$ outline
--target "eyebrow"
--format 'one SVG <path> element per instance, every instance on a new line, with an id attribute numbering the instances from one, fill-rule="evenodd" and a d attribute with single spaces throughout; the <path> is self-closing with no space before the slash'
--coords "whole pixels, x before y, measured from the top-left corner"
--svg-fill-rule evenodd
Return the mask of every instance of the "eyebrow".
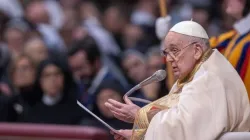
<path id="1" fill-rule="evenodd" d="M 178 45 L 174 44 L 172 44 L 172 43 L 168 45 L 171 47 L 176 47 Z"/>

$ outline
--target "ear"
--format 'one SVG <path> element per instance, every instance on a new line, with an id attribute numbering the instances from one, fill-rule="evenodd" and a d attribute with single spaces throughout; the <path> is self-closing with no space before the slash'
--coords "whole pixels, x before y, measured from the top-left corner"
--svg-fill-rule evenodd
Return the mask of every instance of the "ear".
<path id="1" fill-rule="evenodd" d="M 194 57 L 197 61 L 198 60 L 202 57 L 203 51 L 202 46 L 199 44 L 195 44 L 195 52 Z"/>

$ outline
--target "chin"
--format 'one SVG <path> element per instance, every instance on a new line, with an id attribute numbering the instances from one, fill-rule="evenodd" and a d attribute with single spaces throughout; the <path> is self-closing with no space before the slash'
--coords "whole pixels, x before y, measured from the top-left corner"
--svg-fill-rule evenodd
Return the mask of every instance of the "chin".
<path id="1" fill-rule="evenodd" d="M 179 79 L 180 75 L 179 72 L 174 72 L 174 77 L 177 79 Z"/>

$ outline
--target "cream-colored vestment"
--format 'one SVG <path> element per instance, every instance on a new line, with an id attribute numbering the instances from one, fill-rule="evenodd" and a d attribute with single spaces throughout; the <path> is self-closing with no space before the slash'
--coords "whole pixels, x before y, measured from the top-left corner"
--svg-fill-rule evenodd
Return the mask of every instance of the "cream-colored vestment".
<path id="1" fill-rule="evenodd" d="M 229 62 L 217 50 L 213 50 L 209 57 L 203 62 L 194 74 L 191 80 L 182 85 L 181 91 L 175 92 L 178 87 L 178 81 L 173 87 L 168 95 L 146 106 L 139 111 L 136 117 L 133 130 L 133 135 L 131 139 L 160 140 L 215 140 L 225 132 L 250 131 L 250 107 L 246 89 L 239 75 Z M 155 115 L 149 123 L 146 114 L 153 106 L 163 109 Z"/>

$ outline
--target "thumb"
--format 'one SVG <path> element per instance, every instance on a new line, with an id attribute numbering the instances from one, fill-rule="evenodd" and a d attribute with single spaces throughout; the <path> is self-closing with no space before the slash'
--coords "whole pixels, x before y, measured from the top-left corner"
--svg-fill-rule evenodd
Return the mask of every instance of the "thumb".
<path id="1" fill-rule="evenodd" d="M 124 98 L 125 103 L 131 105 L 129 104 L 133 104 L 133 102 L 128 98 L 129 97 L 125 95 Z"/>

